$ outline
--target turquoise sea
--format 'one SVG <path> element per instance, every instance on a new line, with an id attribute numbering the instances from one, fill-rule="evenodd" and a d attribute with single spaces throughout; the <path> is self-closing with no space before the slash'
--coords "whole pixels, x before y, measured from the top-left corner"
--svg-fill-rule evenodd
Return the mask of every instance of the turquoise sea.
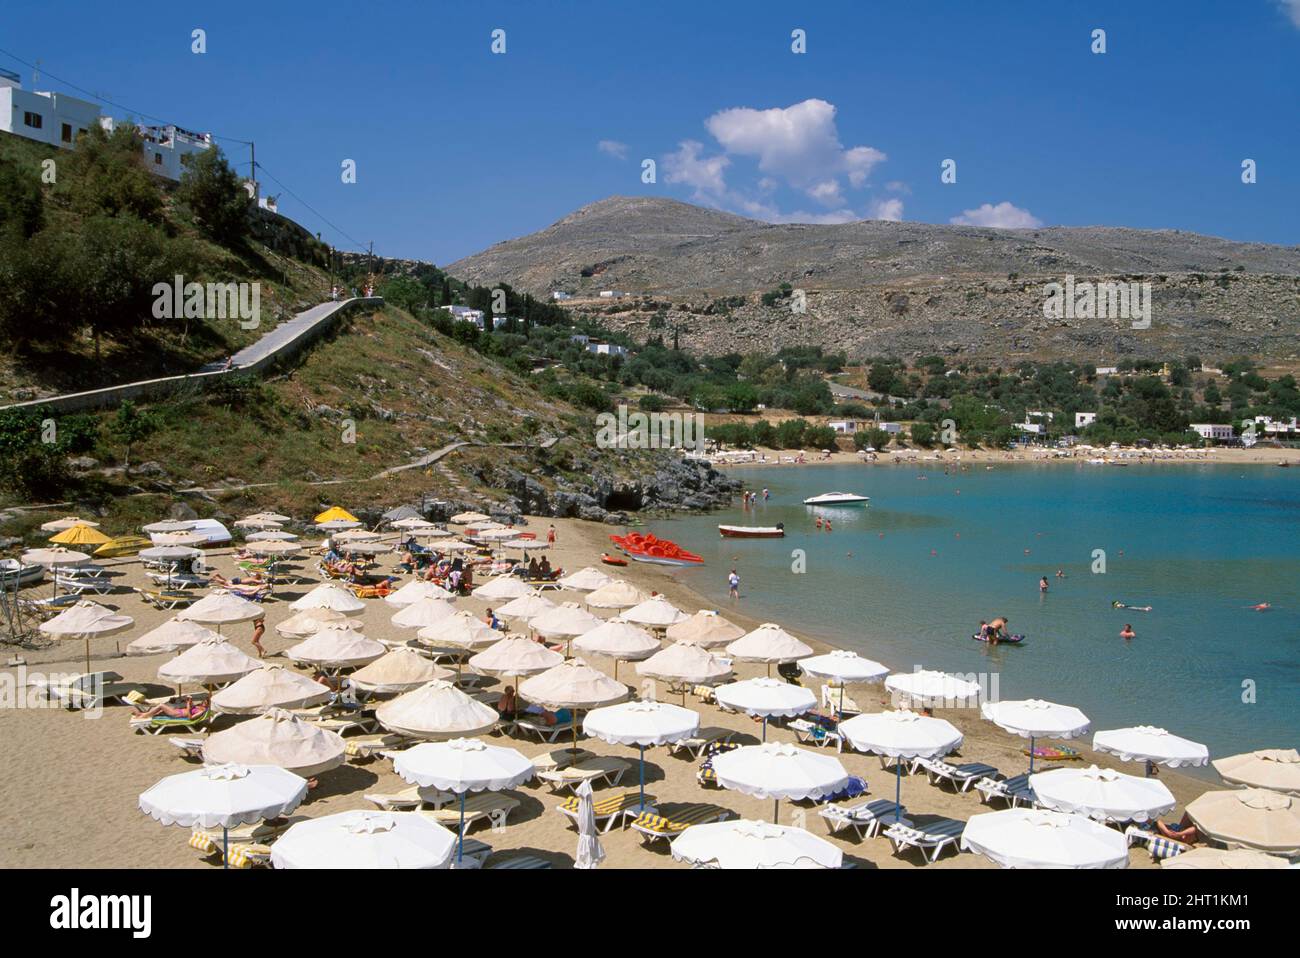
<path id="1" fill-rule="evenodd" d="M 1093 719 L 1093 730 L 1150 723 L 1209 745 L 1212 758 L 1260 747 L 1294 747 L 1300 743 L 1300 469 L 1206 465 L 973 465 L 946 475 L 941 462 L 923 466 L 752 467 L 733 471 L 752 490 L 770 489 L 771 498 L 748 511 L 735 507 L 709 515 L 653 522 L 647 528 L 703 555 L 707 565 L 674 573 L 683 581 L 727 609 L 726 575 L 733 565 L 742 577 L 740 606 L 746 613 L 909 671 L 918 666 L 994 676 L 1002 699 L 1037 697 L 1078 706 Z M 868 508 L 823 509 L 834 531 L 818 531 L 803 498 L 829 491 L 857 492 L 873 498 Z M 981 619 L 1006 615 L 1012 632 L 1026 634 L 1024 646 L 990 648 L 969 638 Z M 787 529 L 784 540 L 721 540 L 717 524 L 775 525 L 779 521 Z M 1154 608 L 1150 613 L 1111 608 L 1112 599 Z M 795 550 L 804 550 L 807 571 L 797 574 Z M 1093 571 L 1095 550 L 1104 551 L 1104 572 Z M 1118 637 L 1126 622 L 1137 632 L 1130 642 Z M 1049 592 L 1040 595 L 1039 576 L 1048 576 Z M 1264 613 L 1249 608 L 1265 601 L 1273 607 Z"/>

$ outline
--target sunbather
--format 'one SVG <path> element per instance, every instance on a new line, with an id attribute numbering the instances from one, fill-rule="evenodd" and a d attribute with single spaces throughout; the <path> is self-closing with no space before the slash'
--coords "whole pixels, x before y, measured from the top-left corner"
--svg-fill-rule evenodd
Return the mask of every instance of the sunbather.
<path id="1" fill-rule="evenodd" d="M 1189 816 L 1185 813 L 1177 826 L 1171 826 L 1164 822 L 1157 820 L 1155 824 L 1156 830 L 1165 837 L 1189 845 L 1196 844 L 1200 839 L 1200 832 Z"/>
<path id="2" fill-rule="evenodd" d="M 519 708 L 517 699 L 514 687 L 507 685 L 497 703 L 496 709 L 503 719 L 513 719 L 517 716 Z"/>
<path id="3" fill-rule="evenodd" d="M 205 712 L 208 706 L 206 702 L 195 702 L 192 696 L 186 696 L 183 705 L 175 706 L 165 703 L 154 706 L 146 710 L 133 709 L 133 718 L 153 718 L 159 716 L 188 719 L 199 717 Z"/>

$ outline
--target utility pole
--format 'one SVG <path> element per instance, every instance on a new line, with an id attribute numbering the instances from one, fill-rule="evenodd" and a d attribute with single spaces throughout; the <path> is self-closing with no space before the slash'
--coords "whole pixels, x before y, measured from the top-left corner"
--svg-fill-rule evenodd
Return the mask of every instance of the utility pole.
<path id="1" fill-rule="evenodd" d="M 253 194 L 254 204 L 258 199 L 259 189 L 257 181 L 255 155 L 255 144 L 250 141 L 250 180 L 253 185 Z"/>

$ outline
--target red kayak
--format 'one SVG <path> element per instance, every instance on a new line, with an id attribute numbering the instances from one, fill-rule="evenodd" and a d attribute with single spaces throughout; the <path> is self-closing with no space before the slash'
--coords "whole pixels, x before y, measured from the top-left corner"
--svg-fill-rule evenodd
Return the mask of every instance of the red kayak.
<path id="1" fill-rule="evenodd" d="M 627 555 L 636 561 L 678 566 L 699 565 L 703 564 L 703 558 L 697 554 L 685 550 L 670 540 L 658 538 L 652 534 L 644 534 L 632 532 L 624 536 L 611 535 L 610 539 Z"/>
<path id="2" fill-rule="evenodd" d="M 627 560 L 604 553 L 601 557 L 601 562 L 614 566 L 627 566 L 628 564 Z"/>

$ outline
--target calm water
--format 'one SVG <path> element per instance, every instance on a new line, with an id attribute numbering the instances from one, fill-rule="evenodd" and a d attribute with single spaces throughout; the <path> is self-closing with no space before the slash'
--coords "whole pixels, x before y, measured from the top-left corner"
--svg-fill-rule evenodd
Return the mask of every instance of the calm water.
<path id="1" fill-rule="evenodd" d="M 741 609 L 907 671 L 917 665 L 964 673 L 996 673 L 1002 699 L 1036 697 L 1080 706 L 1093 720 L 1093 729 L 1152 723 L 1210 745 L 1212 758 L 1257 747 L 1293 747 L 1300 743 L 1300 469 L 1218 466 L 1002 465 L 946 475 L 931 462 L 927 468 L 849 466 L 751 468 L 734 472 L 753 490 L 769 487 L 772 499 L 746 512 L 738 506 L 712 515 L 656 522 L 650 529 L 704 555 L 706 567 L 677 572 L 682 580 L 727 608 L 725 576 L 733 564 L 741 575 Z M 822 510 L 833 519 L 833 532 L 818 532 L 802 498 L 834 490 L 871 495 L 869 508 Z M 1001 614 L 1027 639 L 1023 646 L 990 648 L 969 638 L 981 620 Z M 722 540 L 715 529 L 718 523 L 786 526 L 784 540 Z M 1151 613 L 1111 609 L 1111 600 L 1154 607 Z M 806 574 L 792 573 L 795 549 L 806 552 Z M 1105 573 L 1091 572 L 1097 549 L 1105 551 Z M 1246 680 L 1254 682 L 1255 704 L 1242 702 Z M 1117 634 L 1131 622 L 1137 638 L 1126 643 Z M 1040 596 L 1038 578 L 1049 578 L 1050 592 Z M 1265 613 L 1247 608 L 1262 601 L 1274 606 Z"/>

